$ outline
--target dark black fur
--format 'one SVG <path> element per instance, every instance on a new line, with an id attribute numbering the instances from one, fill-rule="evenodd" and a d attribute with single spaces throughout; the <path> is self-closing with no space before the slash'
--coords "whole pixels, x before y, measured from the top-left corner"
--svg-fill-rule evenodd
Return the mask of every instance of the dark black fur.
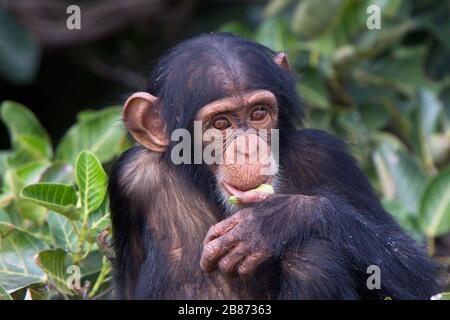
<path id="1" fill-rule="evenodd" d="M 273 63 L 274 52 L 258 44 L 227 34 L 211 34 L 198 37 L 179 44 L 160 61 L 150 79 L 147 91 L 163 100 L 163 118 L 169 132 L 177 128 L 189 128 L 199 108 L 212 101 L 250 89 L 267 89 L 275 94 L 279 104 L 280 154 L 280 165 L 282 172 L 282 189 L 279 195 L 254 207 L 261 212 L 284 212 L 284 215 L 267 215 L 263 229 L 266 235 L 270 233 L 276 255 L 276 259 L 265 266 L 266 271 L 255 274 L 257 282 L 270 284 L 262 286 L 254 283 L 247 286 L 258 286 L 258 290 L 239 290 L 238 297 L 246 298 L 313 299 L 358 299 L 362 298 L 381 299 L 388 296 L 394 299 L 427 299 L 439 290 L 434 275 L 435 268 L 422 249 L 408 236 L 401 229 L 383 208 L 365 177 L 352 157 L 347 153 L 345 144 L 337 138 L 318 130 L 296 130 L 302 123 L 302 109 L 295 88 L 296 80 L 292 74 Z M 197 270 L 201 244 L 186 249 L 192 254 L 178 266 L 170 266 L 161 244 L 154 239 L 145 217 L 156 213 L 149 212 L 145 204 L 125 194 L 119 181 L 125 164 L 135 161 L 138 149 L 132 149 L 117 161 L 110 178 L 111 210 L 116 254 L 115 281 L 120 298 L 203 298 L 214 297 L 214 282 L 201 273 L 193 273 L 190 280 L 176 275 L 183 270 Z M 176 177 L 188 183 L 192 190 L 198 190 L 216 211 L 217 222 L 223 219 L 222 209 L 214 197 L 214 178 L 204 165 L 185 165 L 174 167 L 166 155 L 165 163 Z M 381 290 L 368 290 L 366 286 L 366 268 L 373 263 L 381 268 Z M 178 285 L 196 279 L 202 292 L 176 293 L 167 279 Z M 302 195 L 312 196 L 313 201 L 306 201 Z M 231 286 L 243 286 L 236 279 Z M 149 201 L 159 201 L 154 195 Z M 164 192 L 158 189 L 145 192 Z M 185 215 L 196 214 L 185 211 Z"/>

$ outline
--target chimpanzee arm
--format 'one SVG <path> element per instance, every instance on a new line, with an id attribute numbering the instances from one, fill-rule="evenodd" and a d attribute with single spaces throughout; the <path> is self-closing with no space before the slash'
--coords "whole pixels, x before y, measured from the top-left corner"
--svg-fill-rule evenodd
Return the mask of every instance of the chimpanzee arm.
<path id="1" fill-rule="evenodd" d="M 215 299 L 224 298 L 233 299 L 241 297 L 241 287 L 231 286 L 221 274 L 205 275 L 198 267 L 200 257 L 202 240 L 209 227 L 218 221 L 205 198 L 191 186 L 176 169 L 176 167 L 167 165 L 161 155 L 140 147 L 135 147 L 126 152 L 116 163 L 110 175 L 109 188 L 111 203 L 111 215 L 113 231 L 113 242 L 116 256 L 113 262 L 116 291 L 119 298 L 134 299 Z"/>
<path id="2" fill-rule="evenodd" d="M 428 298 L 435 292 L 436 287 L 432 274 L 432 266 L 422 251 L 417 248 L 413 241 L 395 225 L 377 225 L 362 216 L 338 196 L 328 192 L 322 192 L 314 196 L 295 195 L 275 195 L 267 200 L 244 209 L 213 227 L 207 235 L 201 264 L 204 270 L 211 271 L 217 267 L 228 274 L 238 273 L 243 279 L 250 277 L 261 263 L 269 257 L 276 257 L 280 259 L 281 267 L 281 288 L 287 288 L 279 293 L 281 297 L 302 298 L 308 299 L 319 298 L 381 298 L 387 296 L 396 299 Z M 381 271 L 381 288 L 372 290 L 367 287 L 366 282 L 370 275 L 365 272 L 370 265 L 377 265 Z"/>
<path id="3" fill-rule="evenodd" d="M 280 261 L 281 271 L 280 298 L 301 298 L 305 299 L 324 298 L 358 298 L 352 276 L 350 276 L 346 256 L 344 239 L 336 243 L 330 236 L 330 229 L 342 229 L 342 225 L 337 223 L 340 209 L 336 209 L 326 196 L 283 195 L 275 195 L 264 201 L 256 204 L 251 207 L 241 210 L 231 217 L 214 226 L 206 236 L 203 257 L 201 261 L 203 268 L 207 271 L 212 271 L 217 267 L 230 275 L 238 275 L 245 280 L 253 274 L 260 263 L 269 257 L 276 256 Z M 342 234 L 348 233 L 337 230 L 333 231 Z M 355 223 L 353 217 L 348 223 Z"/>
<path id="4" fill-rule="evenodd" d="M 348 267 L 348 262 L 345 254 L 339 246 L 327 240 L 312 239 L 308 244 L 302 248 L 292 249 L 283 254 L 280 263 L 281 268 L 280 283 L 280 290 L 277 298 L 282 300 L 291 299 L 356 299 L 361 298 L 355 288 L 355 280 L 351 271 Z"/>
<path id="5" fill-rule="evenodd" d="M 312 197 L 298 208 L 296 221 L 299 232 L 295 233 L 292 228 L 285 236 L 292 239 L 290 243 L 275 247 L 282 260 L 282 285 L 292 286 L 293 281 L 299 285 L 299 297 L 327 297 L 334 292 L 334 298 L 374 298 L 381 299 L 387 297 L 394 299 L 427 299 L 438 290 L 433 275 L 433 267 L 423 251 L 394 223 L 375 224 L 346 203 L 342 198 L 330 193 L 322 193 L 322 195 Z M 371 265 L 379 266 L 381 288 L 370 290 L 366 282 L 370 275 L 366 272 Z M 310 290 L 300 291 L 304 286 L 309 286 Z M 322 243 L 318 245 L 316 239 L 321 239 Z M 281 295 L 285 295 L 286 291 L 281 290 Z M 328 281 L 317 281 L 321 279 L 328 279 Z M 317 283 L 323 287 L 317 288 Z M 310 212 L 305 206 L 311 208 Z M 282 243 L 279 237 L 278 243 Z M 304 216 L 305 211 L 308 216 Z"/>
<path id="6" fill-rule="evenodd" d="M 337 137 L 323 131 L 314 129 L 303 129 L 297 131 L 291 141 L 289 148 L 288 158 L 284 158 L 282 165 L 285 171 L 292 173 L 283 179 L 286 183 L 281 193 L 306 193 L 312 195 L 324 195 L 330 199 L 335 208 L 340 208 L 348 219 L 339 219 L 336 223 L 344 223 L 341 228 L 334 227 L 334 231 L 330 230 L 335 247 L 343 248 L 339 245 L 347 240 L 365 244 L 359 247 L 349 244 L 352 260 L 347 259 L 353 278 L 362 273 L 362 279 L 358 280 L 360 295 L 364 298 L 378 298 L 386 296 L 402 298 L 428 298 L 439 290 L 435 280 L 435 267 L 426 254 L 400 227 L 384 209 L 366 177 L 359 167 L 357 163 L 347 150 L 348 144 Z M 379 265 L 382 275 L 382 281 L 381 290 L 368 290 L 365 282 L 369 275 L 366 271 L 369 264 Z M 348 234 L 340 234 L 338 230 L 345 230 Z M 326 195 L 323 190 L 333 190 Z"/>

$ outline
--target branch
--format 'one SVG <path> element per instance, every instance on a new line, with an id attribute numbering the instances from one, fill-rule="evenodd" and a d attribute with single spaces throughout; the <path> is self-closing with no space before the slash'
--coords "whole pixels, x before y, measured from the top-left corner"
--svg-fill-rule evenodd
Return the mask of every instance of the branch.
<path id="1" fill-rule="evenodd" d="M 66 21 L 69 16 L 65 11 L 69 5 L 73 4 L 73 0 L 3 0 L 2 7 L 13 13 L 21 23 L 27 27 L 36 37 L 43 46 L 50 47 L 67 47 L 104 38 L 127 27 L 128 25 L 143 21 L 164 22 L 176 16 L 180 12 L 186 12 L 186 8 L 191 9 L 198 0 L 185 1 L 175 8 L 168 1 L 160 0 L 101 0 L 90 3 L 80 3 L 81 15 L 81 30 L 67 30 Z"/>

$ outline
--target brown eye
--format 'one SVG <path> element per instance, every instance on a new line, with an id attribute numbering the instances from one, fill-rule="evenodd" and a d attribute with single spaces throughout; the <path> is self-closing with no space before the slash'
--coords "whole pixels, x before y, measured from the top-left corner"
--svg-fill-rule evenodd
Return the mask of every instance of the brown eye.
<path id="1" fill-rule="evenodd" d="M 213 125 L 214 128 L 219 130 L 223 130 L 229 127 L 230 127 L 230 125 L 229 121 L 225 118 L 219 118 L 214 120 Z"/>
<path id="2" fill-rule="evenodd" d="M 266 106 L 257 106 L 253 111 L 251 115 L 251 120 L 254 121 L 258 121 L 262 120 L 266 117 L 268 113 L 265 107 Z"/>

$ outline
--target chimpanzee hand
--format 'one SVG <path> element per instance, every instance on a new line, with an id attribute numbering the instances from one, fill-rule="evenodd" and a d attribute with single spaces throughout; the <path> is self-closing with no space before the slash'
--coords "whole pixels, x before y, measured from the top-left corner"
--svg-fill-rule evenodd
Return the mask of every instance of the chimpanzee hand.
<path id="1" fill-rule="evenodd" d="M 203 270 L 207 272 L 212 272 L 218 267 L 223 272 L 229 276 L 234 277 L 238 275 L 243 278 L 253 273 L 257 266 L 266 259 L 271 256 L 271 249 L 263 235 L 260 233 L 262 219 L 257 219 L 253 208 L 246 208 L 239 211 L 232 216 L 212 226 L 208 232 L 204 241 L 204 248 L 200 264 Z"/>
<path id="2" fill-rule="evenodd" d="M 248 278 L 262 262 L 275 254 L 276 247 L 283 241 L 282 237 L 288 237 L 290 226 L 289 216 L 296 207 L 295 205 L 298 201 L 298 195 L 260 195 L 252 194 L 251 197 L 239 199 L 241 203 L 257 203 L 253 206 L 245 208 L 237 212 L 232 216 L 212 226 L 205 237 L 203 251 L 200 263 L 202 269 L 207 272 L 212 272 L 217 268 L 230 277 Z"/>

